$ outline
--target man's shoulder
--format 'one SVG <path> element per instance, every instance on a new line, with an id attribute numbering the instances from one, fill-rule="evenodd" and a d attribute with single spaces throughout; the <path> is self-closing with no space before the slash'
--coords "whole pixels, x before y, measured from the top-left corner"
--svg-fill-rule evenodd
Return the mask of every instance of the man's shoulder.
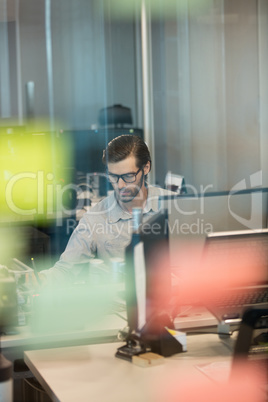
<path id="1" fill-rule="evenodd" d="M 117 202 L 114 196 L 114 193 L 112 193 L 110 194 L 101 200 L 89 209 L 87 213 L 89 215 L 102 214 L 100 213 L 107 214 L 117 203 Z"/>

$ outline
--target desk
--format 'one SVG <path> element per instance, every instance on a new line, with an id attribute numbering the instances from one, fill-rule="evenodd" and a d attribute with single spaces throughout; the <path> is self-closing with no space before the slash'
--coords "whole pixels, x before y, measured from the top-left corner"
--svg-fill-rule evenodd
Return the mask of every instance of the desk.
<path id="1" fill-rule="evenodd" d="M 66 332 L 38 334 L 34 334 L 27 326 L 18 328 L 18 333 L 14 335 L 3 335 L 1 339 L 2 349 L 3 355 L 9 360 L 13 362 L 14 369 L 13 374 L 14 387 L 13 391 L 14 395 L 14 401 L 21 402 L 21 396 L 24 391 L 25 383 L 25 378 L 30 378 L 34 375 L 23 366 L 23 355 L 25 350 L 29 350 L 49 348 L 56 348 L 77 345 L 85 345 L 115 341 L 117 338 L 118 331 L 123 329 L 126 325 L 126 321 L 116 315 L 109 315 L 87 328 L 79 330 Z"/>
<path id="2" fill-rule="evenodd" d="M 216 334 L 194 335 L 187 337 L 188 352 L 175 355 L 166 359 L 164 365 L 146 368 L 136 366 L 124 360 L 119 359 L 114 356 L 117 348 L 122 344 L 116 343 L 73 347 L 30 351 L 24 353 L 25 362 L 53 401 L 70 402 L 76 401 L 83 402 L 93 401 L 118 402 L 133 401 L 146 402 L 170 400 L 161 396 L 170 381 L 181 381 L 185 378 L 193 382 L 199 379 L 209 383 L 209 379 L 196 366 L 200 364 L 215 362 L 223 362 L 222 380 L 225 381 L 228 377 L 234 340 L 230 338 L 223 342 Z"/>
<path id="3" fill-rule="evenodd" d="M 124 311 L 124 302 L 117 296 L 117 292 L 123 290 L 122 283 L 109 286 L 97 287 L 91 293 L 91 288 L 83 285 L 72 288 L 62 288 L 44 291 L 37 299 L 41 298 L 42 303 L 36 304 L 29 316 L 29 325 L 16 327 L 17 333 L 13 334 L 5 335 L 1 338 L 1 346 L 6 357 L 10 360 L 22 358 L 24 350 L 79 345 L 84 344 L 105 342 L 106 343 L 116 339 L 119 330 L 123 329 L 127 326 L 126 315 L 126 311 Z M 77 297 L 81 294 L 81 298 Z"/>
<path id="4" fill-rule="evenodd" d="M 116 338 L 118 331 L 123 329 L 126 325 L 126 321 L 115 315 L 108 315 L 88 328 L 74 331 L 53 333 L 48 332 L 42 334 L 38 333 L 36 334 L 32 332 L 28 326 L 18 327 L 18 333 L 11 335 L 4 335 L 1 339 L 1 346 L 3 350 L 11 348 L 21 348 L 28 351 L 30 346 L 36 348 L 37 345 L 44 344 L 47 348 L 52 347 L 54 343 L 60 342 L 61 344 L 65 342 L 78 341 L 81 345 L 81 341 L 87 341 L 87 343 L 92 339 L 100 339 L 104 340 L 108 338 Z"/>
<path id="5" fill-rule="evenodd" d="M 115 341 L 117 338 L 118 331 L 123 329 L 126 325 L 126 321 L 115 315 L 108 315 L 98 322 L 84 329 L 74 331 L 53 333 L 35 334 L 27 326 L 18 328 L 18 333 L 14 335 L 4 335 L 1 339 L 2 352 L 6 358 L 15 363 L 18 360 L 23 359 L 23 354 L 25 350 L 41 349 L 48 348 L 56 348 L 64 346 L 85 345 Z"/>

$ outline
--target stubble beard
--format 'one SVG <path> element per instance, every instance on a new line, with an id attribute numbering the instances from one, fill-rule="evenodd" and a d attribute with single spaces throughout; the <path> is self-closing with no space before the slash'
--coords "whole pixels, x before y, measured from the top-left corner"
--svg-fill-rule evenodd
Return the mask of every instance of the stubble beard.
<path id="1" fill-rule="evenodd" d="M 134 188 L 129 188 L 131 189 L 126 188 L 126 187 L 120 190 L 115 190 L 115 192 L 117 200 L 123 203 L 128 203 L 134 200 L 139 193 L 143 184 L 144 180 L 144 174 L 142 171 L 142 176 L 139 182 L 136 184 Z M 120 194 L 123 193 L 125 192 L 129 195 L 124 196 Z"/>

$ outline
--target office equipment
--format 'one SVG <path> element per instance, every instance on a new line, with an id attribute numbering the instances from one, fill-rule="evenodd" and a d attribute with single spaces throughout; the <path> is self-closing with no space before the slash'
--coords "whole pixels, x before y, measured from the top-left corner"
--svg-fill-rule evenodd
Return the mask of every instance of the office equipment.
<path id="1" fill-rule="evenodd" d="M 26 112 L 28 123 L 33 123 L 33 120 L 35 116 L 35 83 L 32 81 L 28 81 L 25 86 L 26 86 Z"/>
<path id="2" fill-rule="evenodd" d="M 159 198 L 159 206 L 168 211 L 168 221 L 169 241 L 170 257 L 171 265 L 175 267 L 178 265 L 178 254 L 181 242 L 197 240 L 200 246 L 199 252 L 201 256 L 206 236 L 210 233 L 224 231 L 267 228 L 268 216 L 268 188 L 253 188 L 234 192 L 230 191 L 216 192 L 203 192 L 194 194 L 173 196 L 164 196 Z"/>
<path id="3" fill-rule="evenodd" d="M 230 374 L 230 380 L 235 379 L 242 367 L 247 367 L 251 369 L 259 379 L 262 388 L 265 396 L 263 400 L 267 400 L 268 394 L 268 315 L 268 308 L 249 308 L 244 312 L 238 334 L 235 344 L 233 357 Z M 254 340 L 254 333 L 259 332 L 260 331 L 266 331 L 259 334 Z M 256 338 L 258 339 L 262 335 L 260 342 L 256 342 Z"/>
<path id="4" fill-rule="evenodd" d="M 217 319 L 208 308 L 203 305 L 196 304 L 188 305 L 183 305 L 177 310 L 177 314 L 175 315 L 173 320 L 175 329 L 186 333 L 203 332 L 203 333 L 210 332 L 217 332 L 218 321 Z"/>
<path id="5" fill-rule="evenodd" d="M 170 278 L 169 265 L 168 260 L 166 266 L 162 268 L 162 273 L 156 265 L 157 258 L 162 250 L 164 252 L 167 245 L 168 234 L 165 227 L 166 221 L 166 215 L 165 211 L 161 211 L 142 223 L 138 230 L 133 233 L 131 243 L 126 252 L 126 259 L 127 263 L 126 272 L 126 292 L 133 297 L 128 297 L 127 304 L 128 321 L 131 330 L 140 330 L 157 310 L 162 307 L 163 309 L 167 306 L 159 306 L 160 299 L 164 299 L 161 295 L 166 286 L 169 290 L 171 285 Z"/>
<path id="6" fill-rule="evenodd" d="M 10 264 L 9 269 L 10 274 L 13 275 L 16 285 L 16 295 L 18 307 L 17 310 L 17 317 L 16 326 L 24 326 L 30 322 L 32 311 L 32 304 L 33 296 L 35 292 L 33 285 L 31 276 L 34 270 L 28 266 L 21 261 L 15 258 L 13 258 Z"/>
<path id="7" fill-rule="evenodd" d="M 141 354 L 137 356 L 134 356 L 132 360 L 133 363 L 141 367 L 148 367 L 157 365 L 162 364 L 164 364 L 165 360 L 164 357 L 154 353 L 149 352 L 147 353 Z"/>
<path id="8" fill-rule="evenodd" d="M 6 329 L 12 326 L 16 326 L 18 321 L 17 320 L 17 306 L 16 283 L 14 277 L 5 266 L 0 265 L 0 333 L 6 331 Z"/>
<path id="9" fill-rule="evenodd" d="M 211 308 L 216 317 L 221 321 L 222 319 L 241 318 L 246 309 L 254 306 L 260 308 L 268 307 L 268 229 L 233 231 L 214 233 L 210 233 L 207 237 L 202 258 L 205 265 L 218 261 L 224 262 L 219 266 L 225 270 L 224 275 L 224 283 L 223 287 L 227 286 Z M 214 269 L 217 270 L 217 264 Z"/>
<path id="10" fill-rule="evenodd" d="M 161 293 L 165 282 L 168 288 L 171 286 L 170 280 L 169 263 L 164 267 L 162 272 L 156 272 L 157 268 L 155 264 L 159 251 L 159 247 L 163 248 L 167 248 L 167 238 L 168 234 L 165 227 L 166 221 L 166 215 L 165 211 L 161 211 L 142 223 L 137 231 L 133 232 L 131 243 L 126 250 L 126 286 L 128 323 L 131 331 L 141 330 L 149 318 L 153 310 L 156 310 L 159 303 L 157 291 Z M 162 289 L 161 284 L 153 290 L 154 273 L 156 285 L 160 278 L 156 276 L 160 274 L 164 281 Z"/>
<path id="11" fill-rule="evenodd" d="M 38 273 L 37 270 L 34 260 L 34 258 L 31 258 L 32 263 L 33 267 L 33 271 L 37 281 L 40 286 L 42 283 Z"/>
<path id="12" fill-rule="evenodd" d="M 266 329 L 268 332 L 268 308 L 248 308 L 243 314 L 241 323 L 237 339 L 235 344 L 233 366 L 238 362 L 240 358 L 248 359 L 249 355 L 250 349 L 253 343 L 253 333 L 255 329 Z M 268 344 L 266 341 L 266 354 L 267 352 Z M 265 343 L 262 345 L 265 346 Z"/>
<path id="13" fill-rule="evenodd" d="M 120 104 L 117 104 L 112 106 L 101 109 L 99 113 L 99 124 L 102 126 L 114 125 L 116 127 L 124 126 L 125 124 L 130 125 L 132 125 L 132 116 L 131 109 L 127 107 L 125 107 Z"/>
<path id="14" fill-rule="evenodd" d="M 185 184 L 185 180 L 183 176 L 176 174 L 173 173 L 169 171 L 166 175 L 165 180 L 165 188 L 171 191 L 173 191 L 179 194 L 186 194 L 187 192 L 186 186 Z"/>
<path id="15" fill-rule="evenodd" d="M 167 251 L 168 241 L 168 234 L 166 229 L 167 217 L 165 210 L 158 213 L 152 216 L 146 221 L 133 233 L 131 242 L 126 251 L 126 303 L 129 331 L 129 335 L 127 339 L 127 345 L 118 349 L 116 356 L 131 360 L 133 355 L 142 353 L 148 350 L 166 356 L 181 352 L 183 348 L 181 344 L 170 334 L 166 328 L 174 328 L 170 315 L 171 281 L 170 266 Z M 159 259 L 164 254 L 168 257 L 164 264 L 159 264 Z"/>
<path id="16" fill-rule="evenodd" d="M 186 245 L 190 253 L 194 253 L 196 266 L 201 266 L 201 262 L 207 237 L 210 233 L 239 230 L 254 230 L 267 227 L 267 217 L 268 195 L 268 188 L 255 188 L 233 192 L 218 192 L 172 196 L 165 196 L 160 199 L 160 206 L 167 209 L 168 215 L 168 220 L 167 229 L 169 233 L 169 253 L 172 272 L 173 272 L 179 285 L 183 276 L 188 269 L 189 262 L 192 256 L 189 254 L 189 261 L 185 258 L 181 258 Z M 211 313 L 201 300 L 188 300 L 179 310 L 174 322 L 175 328 L 188 331 L 208 328 L 214 328 L 217 323 L 219 317 Z M 232 322 L 232 328 L 239 328 L 240 318 L 236 323 Z"/>

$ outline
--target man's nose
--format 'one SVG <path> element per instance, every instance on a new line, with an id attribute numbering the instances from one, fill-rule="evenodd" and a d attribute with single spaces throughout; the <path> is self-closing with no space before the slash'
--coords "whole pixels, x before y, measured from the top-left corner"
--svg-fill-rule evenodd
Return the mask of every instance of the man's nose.
<path id="1" fill-rule="evenodd" d="M 120 177 L 117 184 L 119 189 L 120 189 L 124 188 L 126 184 L 122 178 Z"/>

